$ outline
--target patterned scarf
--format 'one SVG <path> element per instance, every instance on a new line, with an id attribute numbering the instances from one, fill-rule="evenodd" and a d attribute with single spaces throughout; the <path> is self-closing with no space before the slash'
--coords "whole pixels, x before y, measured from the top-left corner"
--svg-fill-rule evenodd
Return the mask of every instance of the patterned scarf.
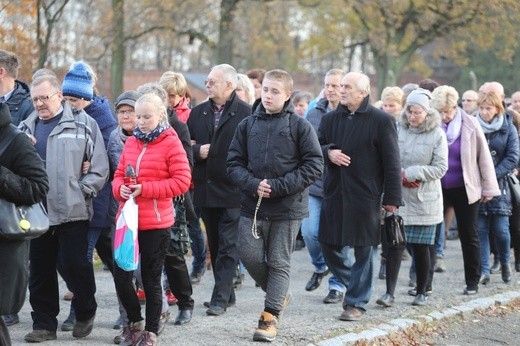
<path id="1" fill-rule="evenodd" d="M 148 133 L 144 133 L 138 128 L 135 129 L 133 135 L 139 140 L 146 143 L 149 143 L 155 140 L 160 134 L 166 130 L 170 126 L 159 125 L 159 126 L 150 132 Z"/>

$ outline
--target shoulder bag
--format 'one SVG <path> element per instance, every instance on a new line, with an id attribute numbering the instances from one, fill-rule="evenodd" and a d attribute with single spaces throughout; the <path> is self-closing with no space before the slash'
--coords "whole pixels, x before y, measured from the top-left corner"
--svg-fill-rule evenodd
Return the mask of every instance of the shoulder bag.
<path id="1" fill-rule="evenodd" d="M 16 205 L 0 197 L 0 238 L 11 241 L 19 241 L 32 239 L 40 236 L 49 230 L 49 221 L 47 212 L 42 204 L 38 203 L 31 205 Z M 9 131 L 4 137 L 0 139 L 0 158 L 7 148 L 12 142 L 17 135 L 22 132 L 16 130 L 14 131 Z"/>

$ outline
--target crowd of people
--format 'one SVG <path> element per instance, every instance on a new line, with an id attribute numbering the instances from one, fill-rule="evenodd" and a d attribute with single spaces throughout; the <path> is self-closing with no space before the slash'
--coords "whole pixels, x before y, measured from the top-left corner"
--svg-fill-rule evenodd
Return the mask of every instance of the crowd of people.
<path id="1" fill-rule="evenodd" d="M 0 156 L 0 198 L 19 204 L 43 203 L 48 212 L 50 231 L 31 241 L 8 242 L 0 239 L 0 345 L 11 345 L 8 326 L 17 324 L 28 286 L 33 329 L 24 336 L 26 342 L 37 343 L 56 339 L 60 307 L 59 274 L 67 284 L 70 313 L 60 328 L 81 339 L 92 333 L 97 309 L 93 260 L 94 250 L 113 276 L 119 308 L 113 342 L 122 345 L 156 345 L 170 317 L 167 306 L 178 303 L 175 326 L 190 323 L 194 306 L 192 287 L 201 281 L 210 261 L 215 285 L 205 304 L 207 316 L 219 317 L 237 302 L 235 292 L 246 270 L 266 297 L 252 340 L 270 342 L 277 338 L 279 321 L 292 296 L 289 289 L 291 255 L 301 241 L 309 252 L 312 275 L 303 290 L 314 291 L 330 272 L 324 304 L 341 304 L 341 321 L 362 320 L 373 292 L 376 248 L 381 243 L 380 279 L 385 279 L 386 291 L 375 303 L 388 309 L 396 303 L 395 291 L 402 259 L 409 252 L 412 262 L 410 277 L 412 305 L 426 305 L 433 290 L 433 273 L 445 271 L 442 259 L 446 236 L 455 216 L 462 252 L 466 285 L 461 294 L 476 295 L 480 285 L 490 285 L 492 272 L 500 272 L 504 283 L 511 282 L 510 249 L 514 248 L 514 269 L 520 272 L 520 202 L 513 199 L 508 183 L 508 175 L 518 175 L 520 91 L 512 94 L 509 106 L 501 83 L 485 82 L 478 91 L 466 90 L 460 98 L 455 88 L 426 79 L 418 83 L 384 88 L 380 100 L 372 98 L 370 77 L 362 73 L 331 69 L 325 74 L 321 93 L 316 97 L 306 91 L 294 91 L 292 75 L 283 70 L 252 69 L 241 75 L 231 64 L 213 65 L 204 83 L 208 99 L 192 108 L 188 84 L 181 73 L 167 70 L 160 79 L 123 92 L 113 104 L 96 89 L 97 75 L 85 61 L 75 61 L 61 82 L 51 69 L 37 70 L 29 86 L 16 78 L 20 64 L 15 53 L 0 50 L 0 134 L 17 130 L 18 136 Z M 139 209 L 138 225 L 139 269 L 125 270 L 114 261 L 113 240 L 116 222 L 127 200 L 135 200 Z M 184 208 L 193 259 L 190 272 L 183 253 L 169 252 L 177 213 L 179 200 Z M 408 244 L 388 244 L 382 221 L 391 214 L 401 215 Z M 129 181 L 128 171 L 136 173 Z"/>

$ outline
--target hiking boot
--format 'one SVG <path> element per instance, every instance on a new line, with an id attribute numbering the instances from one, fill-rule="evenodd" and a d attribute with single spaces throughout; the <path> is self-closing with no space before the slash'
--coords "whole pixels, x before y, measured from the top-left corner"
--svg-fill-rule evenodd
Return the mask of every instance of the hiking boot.
<path id="1" fill-rule="evenodd" d="M 443 261 L 443 257 L 439 256 L 437 256 L 435 260 L 434 269 L 435 272 L 442 273 L 446 271 L 446 267 Z"/>
<path id="2" fill-rule="evenodd" d="M 157 336 L 155 333 L 147 331 L 144 331 L 142 334 L 141 340 L 137 343 L 137 346 L 156 346 L 157 344 Z"/>
<path id="3" fill-rule="evenodd" d="M 70 310 L 70 312 L 66 320 L 62 323 L 61 328 L 62 331 L 71 331 L 73 330 L 76 323 L 76 318 L 74 310 Z"/>
<path id="4" fill-rule="evenodd" d="M 277 329 L 278 319 L 273 315 L 265 311 L 264 310 L 261 314 L 258 324 L 258 328 L 254 331 L 253 340 L 256 341 L 264 341 L 271 342 L 275 340 L 277 335 Z"/>
<path id="5" fill-rule="evenodd" d="M 76 321 L 75 326 L 74 324 L 72 335 L 76 338 L 82 338 L 87 336 L 92 332 L 95 315 L 90 318 L 90 319 L 83 321 Z"/>
<path id="6" fill-rule="evenodd" d="M 330 290 L 327 296 L 323 299 L 323 303 L 328 304 L 330 304 L 339 303 L 343 301 L 344 296 L 343 292 L 337 290 L 331 289 L 333 290 Z"/>
<path id="7" fill-rule="evenodd" d="M 125 346 L 134 346 L 139 342 L 144 331 L 145 323 L 146 321 L 142 320 L 138 322 L 130 323 L 123 327 L 122 340 L 120 345 Z"/>
<path id="8" fill-rule="evenodd" d="M 57 336 L 56 332 L 53 332 L 45 330 L 33 330 L 33 331 L 25 335 L 24 339 L 26 342 L 33 343 L 38 343 L 43 342 L 49 340 L 56 340 Z"/>

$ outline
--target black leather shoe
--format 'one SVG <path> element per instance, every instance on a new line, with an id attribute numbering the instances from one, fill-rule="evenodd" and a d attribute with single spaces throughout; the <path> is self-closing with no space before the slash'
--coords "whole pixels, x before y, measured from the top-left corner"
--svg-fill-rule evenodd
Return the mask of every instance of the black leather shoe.
<path id="1" fill-rule="evenodd" d="M 495 259 L 493 263 L 493 264 L 490 269 L 490 273 L 493 274 L 499 273 L 501 271 L 501 267 L 500 262 L 498 259 Z"/>
<path id="2" fill-rule="evenodd" d="M 207 309 L 206 314 L 210 316 L 219 316 L 223 315 L 226 311 L 227 310 L 223 307 L 216 305 L 209 305 L 211 306 Z"/>
<path id="3" fill-rule="evenodd" d="M 330 290 L 327 296 L 323 299 L 323 303 L 328 304 L 339 303 L 343 301 L 343 296 L 345 295 L 341 292 L 337 290 Z"/>
<path id="4" fill-rule="evenodd" d="M 175 320 L 174 325 L 181 325 L 186 324 L 190 322 L 192 318 L 192 310 L 180 310 L 178 315 Z"/>
<path id="5" fill-rule="evenodd" d="M 320 285 L 323 278 L 331 272 L 328 268 L 326 271 L 322 273 L 318 273 L 314 272 L 312 276 L 306 285 L 305 290 L 308 291 L 312 291 L 318 288 Z"/>
<path id="6" fill-rule="evenodd" d="M 512 277 L 511 269 L 509 264 L 506 264 L 501 266 L 501 270 L 502 280 L 505 282 L 503 283 L 508 283 L 511 281 Z"/>

